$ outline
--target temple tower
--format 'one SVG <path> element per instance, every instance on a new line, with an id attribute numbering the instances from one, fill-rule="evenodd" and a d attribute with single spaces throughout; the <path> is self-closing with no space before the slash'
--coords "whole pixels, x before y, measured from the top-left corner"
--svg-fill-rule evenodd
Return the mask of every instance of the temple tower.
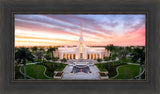
<path id="1" fill-rule="evenodd" d="M 81 22 L 81 27 L 80 36 L 77 47 L 78 47 L 78 59 L 84 59 L 85 57 L 84 58 L 85 54 L 84 56 L 85 52 L 85 46 L 86 48 L 85 43 L 83 38 L 82 29 L 82 24 Z"/>

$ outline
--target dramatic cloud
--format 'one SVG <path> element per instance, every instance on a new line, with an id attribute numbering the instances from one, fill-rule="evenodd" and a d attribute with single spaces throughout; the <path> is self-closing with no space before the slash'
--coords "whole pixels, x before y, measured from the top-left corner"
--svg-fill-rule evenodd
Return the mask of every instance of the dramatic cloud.
<path id="1" fill-rule="evenodd" d="M 85 42 L 87 46 L 105 46 L 109 44 L 113 44 L 119 46 L 128 46 L 132 45 L 139 46 L 145 45 L 145 15 L 140 14 L 130 15 L 128 14 L 124 15 L 115 15 L 117 14 L 109 15 L 110 14 L 102 15 L 58 15 L 56 14 L 52 15 L 48 14 L 40 15 L 20 14 L 16 14 L 15 17 L 15 46 L 71 46 L 76 45 L 79 38 L 81 28 L 81 24 L 82 22 L 82 27 L 83 35 Z"/>

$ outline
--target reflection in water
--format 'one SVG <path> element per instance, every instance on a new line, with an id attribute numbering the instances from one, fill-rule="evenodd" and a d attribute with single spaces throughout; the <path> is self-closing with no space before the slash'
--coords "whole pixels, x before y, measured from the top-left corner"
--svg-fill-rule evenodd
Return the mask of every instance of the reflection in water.
<path id="1" fill-rule="evenodd" d="M 81 72 L 88 73 L 90 72 L 90 70 L 88 66 L 84 65 L 76 65 L 75 67 L 74 65 L 72 72 L 75 73 Z"/>

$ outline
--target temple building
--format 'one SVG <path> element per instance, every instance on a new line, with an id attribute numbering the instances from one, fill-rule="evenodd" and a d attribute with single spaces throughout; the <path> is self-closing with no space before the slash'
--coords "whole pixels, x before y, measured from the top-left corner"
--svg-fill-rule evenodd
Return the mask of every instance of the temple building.
<path id="1" fill-rule="evenodd" d="M 82 31 L 82 24 L 81 27 L 80 37 L 78 41 L 77 47 L 59 47 L 55 52 L 54 50 L 54 55 L 55 57 L 59 57 L 59 59 L 61 59 L 66 58 L 67 60 L 72 59 L 93 59 L 95 60 L 99 58 L 102 59 L 104 59 L 104 57 L 109 57 L 110 53 L 111 52 L 107 51 L 104 47 L 87 47 L 85 44 L 85 42 L 83 38 Z"/>

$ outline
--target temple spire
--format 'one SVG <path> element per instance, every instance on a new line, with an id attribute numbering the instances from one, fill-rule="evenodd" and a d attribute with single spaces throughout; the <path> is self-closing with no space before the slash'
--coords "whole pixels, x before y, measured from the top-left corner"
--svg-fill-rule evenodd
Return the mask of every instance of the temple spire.
<path id="1" fill-rule="evenodd" d="M 82 21 L 81 23 L 81 28 L 79 41 L 83 41 L 82 29 Z"/>
<path id="2" fill-rule="evenodd" d="M 82 22 L 80 23 L 81 27 L 80 36 L 78 43 L 78 47 L 81 45 L 85 46 L 84 40 L 83 40 L 82 27 Z"/>
<path id="3" fill-rule="evenodd" d="M 81 24 L 81 29 L 80 36 L 82 36 L 82 21 Z"/>

